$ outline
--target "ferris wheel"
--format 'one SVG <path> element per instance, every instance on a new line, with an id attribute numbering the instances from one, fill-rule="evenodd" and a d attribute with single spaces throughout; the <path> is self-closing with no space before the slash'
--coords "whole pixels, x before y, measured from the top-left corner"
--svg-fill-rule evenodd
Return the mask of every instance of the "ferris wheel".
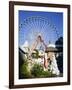
<path id="1" fill-rule="evenodd" d="M 20 22 L 19 25 L 19 39 L 20 37 L 19 42 L 25 39 L 27 40 L 29 37 L 29 41 L 32 41 L 36 39 L 37 35 L 41 34 L 40 35 L 45 39 L 43 40 L 48 39 L 48 43 L 52 41 L 54 37 L 59 38 L 60 36 L 57 28 L 56 25 L 55 25 L 47 18 L 40 16 L 30 16 L 32 17 L 27 17 L 27 18 L 22 21 L 24 22 Z"/>

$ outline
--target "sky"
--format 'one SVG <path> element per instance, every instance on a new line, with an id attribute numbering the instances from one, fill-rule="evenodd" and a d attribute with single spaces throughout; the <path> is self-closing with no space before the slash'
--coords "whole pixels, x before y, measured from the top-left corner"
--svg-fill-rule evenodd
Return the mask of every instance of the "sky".
<path id="1" fill-rule="evenodd" d="M 19 45 L 22 45 L 26 42 L 24 41 L 28 41 L 29 45 L 30 45 L 34 42 L 35 42 L 36 39 L 38 35 L 41 35 L 42 38 L 47 45 L 49 44 L 47 43 L 51 42 L 53 45 L 57 39 L 61 36 L 63 36 L 63 13 L 59 12 L 47 12 L 33 11 L 29 11 L 19 10 L 19 18 L 18 16 L 19 20 Z"/>

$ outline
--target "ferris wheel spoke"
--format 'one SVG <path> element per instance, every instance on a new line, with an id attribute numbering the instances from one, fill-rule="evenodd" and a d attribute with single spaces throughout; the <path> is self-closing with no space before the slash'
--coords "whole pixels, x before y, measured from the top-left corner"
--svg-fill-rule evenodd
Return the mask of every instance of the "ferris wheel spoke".
<path id="1" fill-rule="evenodd" d="M 55 34 L 55 38 L 56 36 L 59 37 L 59 33 L 56 27 L 50 20 L 51 19 L 44 18 L 46 17 L 36 16 L 32 16 L 30 17 L 29 17 L 25 19 L 24 19 L 23 23 L 21 23 L 23 22 L 19 23 L 19 31 L 20 35 L 19 36 L 23 39 L 21 39 L 22 41 L 25 37 L 24 36 L 26 33 L 27 35 L 27 39 L 29 37 L 31 40 L 35 38 L 35 36 L 36 38 L 38 34 L 40 34 L 44 37 L 46 38 L 45 39 L 51 40 L 51 42 Z M 25 32 L 27 31 L 31 32 L 27 34 L 27 33 Z M 45 33 L 47 35 L 44 36 Z"/>

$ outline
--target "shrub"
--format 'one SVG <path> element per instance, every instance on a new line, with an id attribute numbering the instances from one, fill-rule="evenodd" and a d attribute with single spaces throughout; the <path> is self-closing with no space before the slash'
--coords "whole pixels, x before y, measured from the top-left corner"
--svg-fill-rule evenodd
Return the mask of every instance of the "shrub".
<path id="1" fill-rule="evenodd" d="M 23 77 L 23 78 L 27 78 L 31 77 L 31 74 L 29 70 L 28 69 L 28 63 L 26 59 L 23 64 L 24 65 L 22 65 L 20 70 Z"/>
<path id="2" fill-rule="evenodd" d="M 34 77 L 39 78 L 52 77 L 57 75 L 53 75 L 52 72 L 48 71 L 44 71 L 43 66 L 42 66 L 38 64 L 34 64 L 33 69 L 32 67 L 31 73 Z"/>
<path id="3" fill-rule="evenodd" d="M 32 67 L 31 74 L 35 77 L 41 77 L 42 71 L 43 71 L 43 67 L 42 66 L 38 64 L 34 64 L 33 69 Z"/>
<path id="4" fill-rule="evenodd" d="M 39 64 L 34 64 L 32 68 L 30 69 L 32 70 L 29 70 L 28 65 L 27 59 L 26 61 L 25 59 L 24 63 L 21 68 L 21 74 L 23 77 L 24 78 L 42 78 L 49 77 L 53 77 L 57 76 L 51 73 L 53 72 L 48 71 L 44 71 L 43 66 Z"/>

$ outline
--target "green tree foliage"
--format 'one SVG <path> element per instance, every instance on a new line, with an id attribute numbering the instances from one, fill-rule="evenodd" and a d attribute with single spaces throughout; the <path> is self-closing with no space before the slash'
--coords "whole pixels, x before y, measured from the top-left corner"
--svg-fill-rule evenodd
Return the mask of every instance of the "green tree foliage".
<path id="1" fill-rule="evenodd" d="M 63 37 L 59 37 L 57 41 L 55 42 L 56 48 L 57 48 L 59 53 L 61 52 L 61 54 L 58 54 L 60 55 L 56 58 L 59 70 L 60 70 L 60 73 L 63 73 L 63 41 Z M 62 47 L 57 47 L 57 45 L 61 45 Z"/>
<path id="2" fill-rule="evenodd" d="M 43 66 L 42 66 L 38 64 L 34 64 L 34 65 L 31 72 L 34 77 L 38 78 L 42 78 L 55 76 L 57 75 L 51 74 L 53 73 L 47 70 L 48 71 L 44 71 Z"/>
<path id="3" fill-rule="evenodd" d="M 63 37 L 59 37 L 57 41 L 55 43 L 56 47 L 58 50 L 59 51 L 63 51 Z M 62 47 L 57 47 L 57 45 L 62 45 Z"/>
<path id="4" fill-rule="evenodd" d="M 42 71 L 43 71 L 43 67 L 42 66 L 38 64 L 34 64 L 33 68 L 32 68 L 31 72 L 34 77 L 41 77 Z"/>
<path id="5" fill-rule="evenodd" d="M 40 64 L 38 64 L 36 63 L 31 65 L 32 67 L 30 70 L 29 65 L 29 59 L 22 56 L 20 51 L 19 54 L 20 52 L 19 57 L 19 65 L 20 63 L 19 68 L 19 79 L 30 78 L 39 78 L 52 77 L 57 75 L 53 75 L 52 72 L 48 71 L 44 71 L 44 67 Z"/>
<path id="6" fill-rule="evenodd" d="M 31 74 L 28 68 L 28 64 L 27 60 L 24 60 L 24 61 L 23 65 L 22 65 L 20 70 L 23 77 L 23 78 L 27 78 L 31 77 Z"/>
<path id="7" fill-rule="evenodd" d="M 37 51 L 35 48 L 35 51 L 34 49 L 35 53 L 32 53 L 32 57 L 38 59 L 39 55 L 38 49 Z"/>

